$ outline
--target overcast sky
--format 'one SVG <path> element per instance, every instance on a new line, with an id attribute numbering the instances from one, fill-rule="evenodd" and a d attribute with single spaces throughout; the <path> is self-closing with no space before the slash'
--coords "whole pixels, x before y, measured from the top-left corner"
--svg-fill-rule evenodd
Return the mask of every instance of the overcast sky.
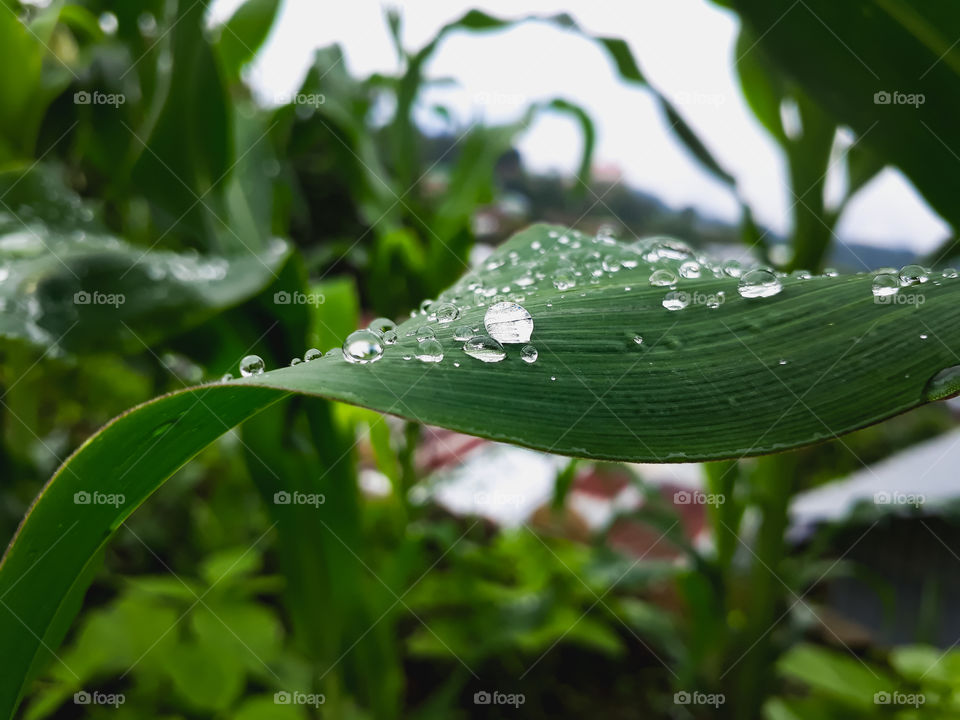
<path id="1" fill-rule="evenodd" d="M 562 96 L 587 108 L 597 125 L 596 163 L 618 165 L 627 184 L 652 193 L 674 207 L 693 206 L 705 214 L 736 222 L 739 208 L 727 188 L 709 177 L 675 140 L 647 92 L 620 82 L 604 52 L 586 40 L 545 25 L 529 24 L 509 31 L 483 34 L 455 33 L 444 41 L 428 67 L 428 76 L 455 79 L 455 86 L 430 91 L 423 104 L 441 102 L 451 107 L 463 128 L 478 117 L 493 121 L 514 120 L 529 101 Z M 738 20 L 706 0 L 642 0 L 613 3 L 572 0 L 562 7 L 591 33 L 624 37 L 648 78 L 669 97 L 723 165 L 732 172 L 759 220 L 781 233 L 789 229 L 790 194 L 785 184 L 785 166 L 778 148 L 752 116 L 739 91 L 733 62 Z M 396 71 L 397 62 L 384 20 L 384 5 L 374 0 L 354 0 L 334 6 L 314 0 L 285 0 L 277 25 L 251 70 L 250 80 L 263 98 L 289 96 L 299 85 L 316 48 L 336 42 L 343 46 L 349 71 L 356 75 Z M 888 169 L 863 190 L 842 218 L 838 231 L 840 237 L 924 252 L 936 246 L 950 231 L 899 172 Z M 442 25 L 474 7 L 505 17 L 556 13 L 556 4 L 526 0 L 438 1 L 402 5 L 405 46 L 415 50 L 430 40 Z M 522 137 L 518 146 L 529 168 L 570 173 L 575 169 L 581 141 L 573 121 L 562 116 L 542 116 Z M 239 0 L 220 0 L 215 7 L 216 16 L 227 15 Z M 831 185 L 839 187 L 842 179 L 830 177 Z"/>

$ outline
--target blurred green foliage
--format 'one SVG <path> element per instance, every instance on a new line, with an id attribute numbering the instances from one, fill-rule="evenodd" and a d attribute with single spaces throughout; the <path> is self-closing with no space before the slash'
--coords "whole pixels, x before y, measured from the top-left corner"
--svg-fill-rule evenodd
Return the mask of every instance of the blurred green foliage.
<path id="1" fill-rule="evenodd" d="M 522 684 L 528 717 L 594 715 L 692 717 L 672 701 L 674 691 L 696 688 L 728 695 L 717 716 L 767 719 L 884 716 L 870 692 L 924 692 L 924 706 L 900 710 L 900 717 L 953 717 L 955 689 L 954 653 L 937 662 L 932 649 L 908 646 L 869 663 L 798 643 L 807 628 L 789 613 L 795 596 L 836 566 L 792 551 L 784 539 L 790 495 L 945 429 L 951 423 L 942 408 L 931 408 L 826 445 L 789 455 L 706 467 L 708 486 L 731 500 L 709 514 L 713 545 L 695 548 L 680 530 L 675 512 L 654 499 L 637 516 L 685 554 L 681 563 L 633 562 L 603 546 L 541 536 L 528 528 L 506 533 L 411 502 L 408 491 L 423 480 L 416 467 L 417 427 L 399 427 L 368 411 L 297 398 L 273 407 L 201 455 L 129 521 L 96 567 L 80 623 L 49 639 L 63 663 L 47 657 L 28 688 L 23 717 L 72 717 L 71 697 L 86 688 L 125 694 L 120 708 L 89 706 L 89 717 L 305 718 L 317 715 L 309 706 L 276 704 L 275 692 L 324 693 L 323 717 L 488 717 L 469 701 L 481 672 L 508 687 L 540 657 L 550 658 Z M 625 42 L 589 36 L 567 15 L 507 21 L 474 10 L 445 27 L 422 49 L 404 48 L 400 14 L 388 15 L 401 68 L 395 75 L 352 76 L 337 46 L 320 49 L 296 96 L 269 106 L 253 97 L 243 70 L 267 38 L 279 2 L 249 0 L 219 27 L 206 22 L 204 4 L 189 2 L 55 2 L 44 8 L 3 0 L 0 16 L 0 478 L 0 530 L 9 538 L 45 479 L 94 429 L 141 400 L 230 371 L 256 345 L 270 365 L 283 364 L 309 346 L 333 347 L 367 315 L 401 315 L 463 273 L 475 242 L 477 210 L 502 201 L 508 187 L 496 170 L 537 113 L 564 113 L 579 123 L 584 143 L 577 184 L 556 192 L 546 179 L 531 182 L 533 207 L 580 206 L 587 188 L 595 132 L 587 112 L 565 97 L 544 101 L 507 126 L 471 125 L 439 147 L 418 129 L 414 111 L 430 80 L 424 69 L 445 36 L 461 32 L 495 33 L 525 21 L 545 22 L 598 44 L 621 79 L 647 88 L 695 159 L 736 193 L 736 184 L 663 94 L 651 87 Z M 846 203 L 884 166 L 898 165 L 941 215 L 955 225 L 959 210 L 952 193 L 956 139 L 958 11 L 949 4 L 731 2 L 744 19 L 736 64 L 749 106 L 785 152 L 793 196 L 789 266 L 821 269 Z M 841 128 L 851 128 L 857 141 L 842 151 L 848 179 L 846 197 L 834 208 L 824 202 L 825 179 Z M 270 501 L 279 489 L 323 494 L 339 511 L 325 522 Z M 878 118 L 874 92 L 924 92 L 928 102 Z M 596 684 L 615 676 L 603 693 L 558 688 L 565 663 Z M 87 287 L 123 299 L 121 315 L 71 300 Z M 384 498 L 360 492 L 360 469 L 375 467 L 392 485 Z M 738 195 L 744 210 L 743 237 L 765 253 L 771 245 Z M 299 292 L 324 299 L 313 304 L 277 303 L 276 294 Z M 629 196 L 617 205 L 617 216 L 632 219 Z"/>

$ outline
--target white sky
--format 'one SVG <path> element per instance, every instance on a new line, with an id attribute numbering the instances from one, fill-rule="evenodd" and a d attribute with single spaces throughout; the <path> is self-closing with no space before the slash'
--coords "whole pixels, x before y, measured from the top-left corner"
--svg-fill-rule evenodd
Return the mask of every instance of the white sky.
<path id="1" fill-rule="evenodd" d="M 705 214 L 735 222 L 740 214 L 727 187 L 707 175 L 676 141 L 646 91 L 622 83 L 602 50 L 584 39 L 544 25 L 529 24 L 513 30 L 491 34 L 453 33 L 440 47 L 427 69 L 430 77 L 455 79 L 458 85 L 429 91 L 424 104 L 448 104 L 463 127 L 479 117 L 492 121 L 514 120 L 529 101 L 561 96 L 584 107 L 594 119 L 598 133 L 595 162 L 620 166 L 627 184 L 652 193 L 674 207 L 693 206 Z M 789 230 L 789 195 L 781 152 L 749 112 L 740 94 L 733 65 L 738 19 L 705 0 L 609 2 L 570 0 L 562 5 L 588 32 L 625 38 L 649 80 L 671 99 L 715 156 L 735 177 L 758 219 L 780 233 Z M 297 89 L 317 47 L 337 42 L 344 48 L 348 70 L 355 75 L 396 71 L 397 63 L 384 18 L 383 5 L 375 0 L 355 0 L 334 6 L 314 0 L 286 0 L 275 28 L 251 70 L 251 82 L 264 98 L 288 96 Z M 889 247 L 907 247 L 920 252 L 931 250 L 949 233 L 949 228 L 928 206 L 899 172 L 887 169 L 859 194 L 840 221 L 839 236 Z M 412 51 L 427 43 L 444 24 L 474 6 L 503 17 L 556 13 L 556 4 L 528 0 L 435 1 L 403 3 L 405 46 Z M 530 169 L 573 172 L 580 150 L 580 136 L 573 121 L 561 116 L 540 116 L 517 145 Z M 227 16 L 238 0 L 219 0 L 214 13 Z"/>

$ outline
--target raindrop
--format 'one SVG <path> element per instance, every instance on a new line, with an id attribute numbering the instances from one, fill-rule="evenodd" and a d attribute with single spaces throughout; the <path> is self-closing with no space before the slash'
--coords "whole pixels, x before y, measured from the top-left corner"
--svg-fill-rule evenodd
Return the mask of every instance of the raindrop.
<path id="1" fill-rule="evenodd" d="M 739 282 L 738 293 L 745 298 L 757 298 L 774 296 L 782 290 L 782 284 L 773 272 L 764 268 L 756 268 L 744 274 Z"/>
<path id="2" fill-rule="evenodd" d="M 933 401 L 943 399 L 960 393 L 960 365 L 956 365 L 947 368 L 939 372 L 929 380 L 924 390 L 923 398 L 928 401 Z"/>
<path id="3" fill-rule="evenodd" d="M 687 261 L 682 263 L 679 269 L 680 276 L 686 279 L 695 279 L 701 276 L 701 265 L 695 261 Z"/>
<path id="4" fill-rule="evenodd" d="M 298 357 L 294 357 L 290 362 L 290 366 L 294 366 L 302 363 L 304 361 Z"/>
<path id="5" fill-rule="evenodd" d="M 920 265 L 911 264 L 903 267 L 899 272 L 899 281 L 901 286 L 908 286 L 927 282 L 929 279 L 928 271 Z"/>
<path id="6" fill-rule="evenodd" d="M 621 268 L 621 264 L 618 258 L 612 255 L 606 255 L 602 261 L 602 268 L 606 271 L 612 273 L 619 271 Z"/>
<path id="7" fill-rule="evenodd" d="M 384 344 L 389 345 L 395 344 L 398 340 L 398 336 L 396 330 L 388 330 L 383 333 L 382 337 Z"/>
<path id="8" fill-rule="evenodd" d="M 234 376 L 230 373 L 226 373 L 220 378 L 220 382 L 224 383 L 230 381 L 234 379 Z"/>
<path id="9" fill-rule="evenodd" d="M 422 326 L 417 329 L 416 333 L 416 337 L 418 342 L 423 342 L 427 340 L 435 339 L 435 331 L 431 327 L 427 326 Z"/>
<path id="10" fill-rule="evenodd" d="M 464 353 L 474 358 L 488 363 L 501 361 L 506 357 L 506 353 L 501 344 L 491 337 L 477 335 L 471 338 L 464 343 L 463 348 Z"/>
<path id="11" fill-rule="evenodd" d="M 322 352 L 315 348 L 311 348 L 306 351 L 304 357 L 304 361 L 309 362 L 318 359 L 322 356 Z"/>
<path id="12" fill-rule="evenodd" d="M 104 12 L 99 16 L 98 23 L 103 32 L 108 35 L 113 35 L 118 30 L 118 18 L 113 12 Z"/>
<path id="13" fill-rule="evenodd" d="M 454 339 L 459 341 L 463 341 L 467 340 L 474 335 L 474 333 L 469 326 L 459 326 L 454 328 L 453 335 Z"/>
<path id="14" fill-rule="evenodd" d="M 875 275 L 872 286 L 872 292 L 875 297 L 884 297 L 892 295 L 898 292 L 900 285 L 900 280 L 898 276 L 890 273 L 884 273 Z"/>
<path id="15" fill-rule="evenodd" d="M 736 260 L 727 260 L 723 265 L 723 273 L 730 277 L 737 279 L 742 276 L 743 272 L 741 264 Z"/>
<path id="16" fill-rule="evenodd" d="M 641 345 L 643 341 L 643 339 L 641 335 L 634 335 L 632 339 L 633 343 L 637 345 Z"/>
<path id="17" fill-rule="evenodd" d="M 343 357 L 349 362 L 359 364 L 365 364 L 377 361 L 382 357 L 384 348 L 381 335 L 369 329 L 362 329 L 352 333 L 347 337 L 342 346 Z"/>
<path id="18" fill-rule="evenodd" d="M 396 329 L 396 323 L 391 319 L 383 317 L 378 317 L 369 323 L 368 329 L 380 333 Z"/>
<path id="19" fill-rule="evenodd" d="M 649 280 L 650 285 L 660 287 L 669 286 L 675 284 L 678 280 L 677 275 L 671 270 L 661 268 L 661 269 L 656 270 L 650 275 Z"/>
<path id="20" fill-rule="evenodd" d="M 942 277 L 946 279 L 952 279 L 958 277 L 958 271 L 954 268 L 947 268 L 942 271 Z"/>
<path id="21" fill-rule="evenodd" d="M 420 311 L 423 315 L 429 313 L 434 301 L 430 299 L 426 299 L 421 302 L 420 307 Z"/>
<path id="22" fill-rule="evenodd" d="M 528 364 L 534 363 L 538 358 L 538 351 L 536 347 L 532 345 L 524 345 L 521 350 L 521 359 Z"/>
<path id="23" fill-rule="evenodd" d="M 428 339 L 419 344 L 416 351 L 416 356 L 419 361 L 430 363 L 438 363 L 442 361 L 444 356 L 441 344 L 436 339 Z"/>
<path id="24" fill-rule="evenodd" d="M 925 333 L 921 333 L 919 337 L 920 337 L 921 340 L 925 340 L 928 339 L 929 335 Z"/>
<path id="25" fill-rule="evenodd" d="M 262 358 L 256 355 L 248 355 L 241 360 L 239 368 L 240 370 L 241 376 L 246 377 L 262 374 L 265 366 Z"/>
<path id="26" fill-rule="evenodd" d="M 666 294 L 662 301 L 663 307 L 671 311 L 675 311 L 685 309 L 689 304 L 690 298 L 688 293 L 680 291 L 671 291 Z"/>
<path id="27" fill-rule="evenodd" d="M 562 270 L 558 270 L 553 276 L 553 284 L 555 288 L 561 291 L 565 291 L 571 289 L 576 286 L 576 281 L 572 273 Z"/>
<path id="28" fill-rule="evenodd" d="M 530 339 L 534 326 L 533 320 L 529 312 L 520 305 L 510 302 L 502 302 L 491 306 L 486 312 L 484 318 L 484 326 L 491 337 L 501 343 L 526 343 Z"/>
<path id="29" fill-rule="evenodd" d="M 460 317 L 460 311 L 453 303 L 444 303 L 437 307 L 436 312 L 438 322 L 444 324 L 452 322 L 456 320 Z"/>

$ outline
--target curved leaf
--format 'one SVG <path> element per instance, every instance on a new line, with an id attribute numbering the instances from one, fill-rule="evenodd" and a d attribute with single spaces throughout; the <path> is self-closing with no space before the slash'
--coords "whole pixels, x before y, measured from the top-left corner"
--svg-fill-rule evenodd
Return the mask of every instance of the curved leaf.
<path id="1" fill-rule="evenodd" d="M 701 278 L 678 281 L 678 290 L 650 285 L 651 267 L 669 272 L 693 260 L 678 242 L 652 238 L 632 247 L 541 224 L 515 236 L 490 257 L 483 270 L 462 279 L 436 301 L 457 305 L 461 317 L 447 324 L 419 315 L 397 327 L 399 338 L 376 363 L 350 364 L 334 353 L 314 361 L 231 382 L 201 386 L 159 398 L 116 419 L 85 444 L 63 465 L 38 498 L 0 565 L 0 631 L 8 664 L 0 677 L 0 709 L 11 714 L 34 655 L 49 652 L 41 641 L 83 568 L 131 512 L 181 466 L 223 432 L 291 393 L 319 395 L 474 434 L 563 454 L 623 460 L 684 461 L 765 453 L 829 438 L 906 410 L 960 388 L 950 374 L 931 391 L 929 379 L 956 363 L 960 343 L 960 280 L 938 278 L 900 289 L 889 304 L 874 302 L 871 275 L 781 279 L 783 290 L 772 297 L 745 299 L 737 293 L 737 281 L 706 260 L 698 263 Z M 517 345 L 508 345 L 506 360 L 487 363 L 466 355 L 452 336 L 464 328 L 480 330 L 497 293 L 520 295 L 535 324 L 531 340 L 540 354 L 534 363 L 523 362 Z M 417 335 L 422 325 L 430 325 L 446 355 L 440 363 L 419 361 Z M 686 293 L 687 308 L 672 312 L 662 305 L 668 292 Z"/>

